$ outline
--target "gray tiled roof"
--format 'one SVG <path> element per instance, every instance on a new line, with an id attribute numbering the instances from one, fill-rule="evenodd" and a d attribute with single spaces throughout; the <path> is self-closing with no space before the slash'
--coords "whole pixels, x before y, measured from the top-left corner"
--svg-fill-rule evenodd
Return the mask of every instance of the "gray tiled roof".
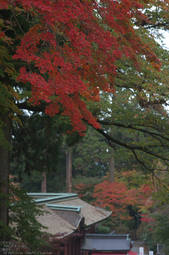
<path id="1" fill-rule="evenodd" d="M 60 237 L 68 235 L 72 233 L 76 229 L 78 224 L 75 226 L 69 222 L 67 221 L 62 217 L 54 210 L 51 209 L 44 205 L 43 208 L 44 210 L 48 212 L 43 215 L 38 216 L 37 219 L 42 225 L 47 227 L 49 229 L 45 230 L 43 228 L 43 231 L 45 231 L 48 233 L 53 235 L 57 234 L 61 234 Z"/>
<path id="2" fill-rule="evenodd" d="M 97 208 L 89 204 L 82 200 L 77 197 L 77 198 L 72 199 L 65 201 L 59 201 L 52 204 L 67 205 L 78 206 L 82 206 L 80 214 L 81 217 L 84 217 L 84 221 L 86 226 L 89 226 L 105 219 L 110 216 L 112 212 L 111 211 L 107 211 L 99 208 Z"/>
<path id="3" fill-rule="evenodd" d="M 42 193 L 37 193 L 35 194 L 31 193 L 30 196 L 34 197 L 38 203 L 42 204 L 44 209 L 50 213 L 46 213 L 42 216 L 38 216 L 37 220 L 49 229 L 45 231 L 51 234 L 61 234 L 61 236 L 68 235 L 72 233 L 77 229 L 79 225 L 83 219 L 85 226 L 89 226 L 105 219 L 111 215 L 111 212 L 93 206 L 78 198 L 77 194 L 67 194 L 62 193 L 61 195 L 58 193 L 54 193 L 50 196 L 50 192 L 49 194 L 45 193 L 44 197 Z M 78 210 L 73 210 L 72 212 L 72 207 L 81 208 Z M 50 201 L 50 197 L 52 198 Z M 61 208 L 61 210 L 58 209 Z"/>
<path id="4" fill-rule="evenodd" d="M 114 237 L 113 235 L 104 235 L 90 234 L 86 234 L 82 245 L 81 250 L 94 251 L 117 251 L 126 252 L 130 250 L 131 239 L 128 240 L 117 236 Z"/>

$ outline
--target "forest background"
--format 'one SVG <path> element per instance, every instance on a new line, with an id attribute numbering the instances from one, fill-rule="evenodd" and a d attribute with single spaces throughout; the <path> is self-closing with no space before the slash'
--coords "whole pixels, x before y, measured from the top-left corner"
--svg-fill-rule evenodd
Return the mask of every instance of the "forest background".
<path id="1" fill-rule="evenodd" d="M 150 248 L 154 249 L 157 242 L 165 244 L 168 250 L 167 226 L 168 218 L 168 163 L 169 155 L 168 110 L 168 61 L 169 53 L 155 39 L 160 37 L 160 30 L 168 30 L 168 1 L 99 1 L 41 1 L 11 1 L 3 0 L 0 4 L 0 73 L 1 77 L 0 86 L 1 91 L 0 98 L 0 158 L 1 200 L 0 207 L 1 239 L 5 240 L 9 234 L 14 238 L 16 231 L 8 226 L 9 217 L 8 208 L 20 214 L 17 203 L 23 200 L 31 203 L 24 192 L 18 192 L 18 188 L 9 192 L 8 180 L 9 174 L 13 176 L 13 182 L 19 183 L 19 189 L 23 188 L 30 192 L 39 192 L 44 173 L 47 177 L 47 192 L 66 192 L 66 154 L 72 155 L 73 190 L 86 201 L 113 211 L 112 218 L 103 226 L 99 226 L 98 231 L 110 232 L 114 229 L 118 232 L 127 232 L 133 229 L 138 229 L 137 233 L 138 237 L 142 236 L 148 240 Z M 24 223 L 20 221 L 19 230 L 23 240 L 36 246 L 37 239 L 34 239 L 33 232 L 38 238 L 40 226 L 37 226 L 37 231 L 32 231 L 32 225 L 27 226 L 25 233 L 21 232 Z M 12 209 L 11 203 L 17 205 Z"/>

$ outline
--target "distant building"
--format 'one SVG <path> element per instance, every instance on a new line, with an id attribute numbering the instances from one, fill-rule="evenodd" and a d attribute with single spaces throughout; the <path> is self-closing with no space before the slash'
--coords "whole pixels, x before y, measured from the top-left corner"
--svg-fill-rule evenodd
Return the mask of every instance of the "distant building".
<path id="1" fill-rule="evenodd" d="M 164 249 L 165 247 L 165 245 L 161 244 L 157 244 L 157 255 L 165 255 Z"/>
<path id="2" fill-rule="evenodd" d="M 82 244 L 81 249 L 84 252 L 81 254 L 86 255 L 108 255 L 106 254 L 113 255 L 136 255 L 138 254 L 130 250 L 132 247 L 132 242 L 128 235 L 126 234 L 117 234 L 113 233 L 111 234 L 86 234 Z"/>

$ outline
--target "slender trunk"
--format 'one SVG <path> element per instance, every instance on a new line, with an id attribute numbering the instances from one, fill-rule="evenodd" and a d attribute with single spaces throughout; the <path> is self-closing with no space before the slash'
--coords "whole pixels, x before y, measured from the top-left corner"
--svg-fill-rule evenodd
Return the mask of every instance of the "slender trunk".
<path id="1" fill-rule="evenodd" d="M 111 182 L 115 182 L 115 160 L 114 149 L 109 150 L 111 151 L 111 153 L 109 161 L 109 181 Z M 113 136 L 113 127 L 111 127 L 110 134 L 111 135 Z M 113 101 L 113 98 L 112 99 Z"/>
<path id="2" fill-rule="evenodd" d="M 46 193 L 47 191 L 47 177 L 45 172 L 43 172 L 42 175 L 43 177 L 43 181 L 41 183 L 41 193 Z"/>
<path id="3" fill-rule="evenodd" d="M 109 161 L 109 180 L 110 182 L 114 182 L 115 180 L 115 158 L 113 152 L 112 154 Z"/>
<path id="4" fill-rule="evenodd" d="M 72 152 L 69 150 L 67 150 L 66 155 L 66 183 L 67 193 L 72 193 Z"/>
<path id="5" fill-rule="evenodd" d="M 8 206 L 9 182 L 9 171 L 10 157 L 9 146 L 0 146 L 0 194 L 1 192 L 0 201 L 0 223 L 2 223 L 6 226 L 8 226 Z M 11 128 L 11 120 L 8 115 L 6 115 L 2 118 L 3 124 L 3 129 L 6 141 L 10 144 Z M 0 225 L 0 229 L 3 233 L 0 232 L 0 241 L 6 241 L 8 240 L 8 236 L 5 233 L 5 229 L 2 230 L 2 227 Z"/>

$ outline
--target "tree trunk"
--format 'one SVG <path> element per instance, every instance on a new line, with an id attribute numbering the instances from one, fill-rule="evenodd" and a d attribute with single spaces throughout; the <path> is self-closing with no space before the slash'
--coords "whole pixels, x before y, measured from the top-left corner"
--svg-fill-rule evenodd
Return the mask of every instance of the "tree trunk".
<path id="1" fill-rule="evenodd" d="M 42 175 L 44 179 L 43 180 L 41 183 L 41 193 L 46 193 L 47 191 L 47 177 L 45 172 L 43 172 Z"/>
<path id="2" fill-rule="evenodd" d="M 114 153 L 112 153 L 112 154 L 109 161 L 109 180 L 110 182 L 114 182 L 115 180 L 115 160 Z"/>
<path id="3" fill-rule="evenodd" d="M 115 160 L 114 149 L 111 149 L 110 151 L 111 153 L 109 161 L 109 181 L 111 182 L 115 182 Z M 111 127 L 110 134 L 111 135 L 113 136 L 113 127 Z M 112 100 L 113 102 L 113 98 L 112 96 Z M 114 99 L 115 101 L 116 96 Z"/>
<path id="4" fill-rule="evenodd" d="M 1 192 L 0 201 L 0 222 L 1 222 L 7 226 L 8 226 L 8 206 L 9 182 L 9 172 L 10 156 L 9 147 L 10 143 L 11 131 L 11 120 L 8 115 L 6 115 L 2 118 L 3 124 L 3 129 L 6 141 L 9 143 L 8 146 L 0 146 L 0 194 Z M 7 241 L 8 239 L 7 233 L 6 235 L 4 228 L 1 234 L 0 232 L 0 241 Z M 2 230 L 2 228 L 0 225 L 0 230 Z"/>
<path id="5" fill-rule="evenodd" d="M 67 193 L 72 193 L 72 151 L 71 151 L 67 149 L 66 156 L 66 187 Z"/>

